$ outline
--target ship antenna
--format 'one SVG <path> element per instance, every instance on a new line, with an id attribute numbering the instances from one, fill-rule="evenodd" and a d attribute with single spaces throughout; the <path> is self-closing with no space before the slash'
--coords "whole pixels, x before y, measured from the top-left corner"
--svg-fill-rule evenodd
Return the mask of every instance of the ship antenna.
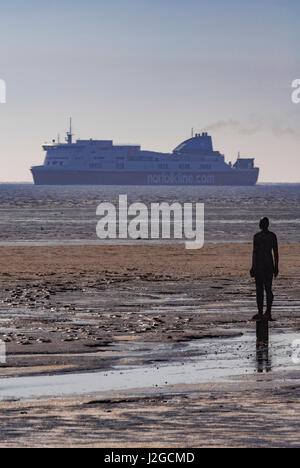
<path id="1" fill-rule="evenodd" d="M 72 144 L 72 139 L 73 135 L 72 130 L 72 118 L 70 118 L 70 128 L 68 132 L 67 131 L 67 136 L 66 140 L 68 144 Z"/>

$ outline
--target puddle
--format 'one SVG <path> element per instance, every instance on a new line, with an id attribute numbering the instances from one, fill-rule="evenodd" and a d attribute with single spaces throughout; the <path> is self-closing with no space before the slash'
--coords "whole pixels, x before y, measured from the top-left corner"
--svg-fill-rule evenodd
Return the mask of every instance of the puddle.
<path id="1" fill-rule="evenodd" d="M 178 304 L 174 305 L 169 305 L 146 309 L 143 310 L 143 313 L 148 314 L 154 314 L 152 313 L 159 314 L 157 315 L 176 311 L 176 313 L 193 312 L 199 311 L 200 305 L 198 308 L 193 305 L 189 306 L 177 305 Z"/>
<path id="2" fill-rule="evenodd" d="M 84 326 L 94 325 L 98 322 L 95 320 L 74 320 L 68 323 L 71 325 L 82 326 Z"/>
<path id="3" fill-rule="evenodd" d="M 20 328 L 10 327 L 0 327 L 0 333 L 3 334 L 16 333 L 20 334 L 29 333 L 31 332 L 31 329 Z"/>
<path id="4" fill-rule="evenodd" d="M 61 311 L 57 308 L 36 308 L 32 309 L 27 307 L 14 307 L 2 309 L 0 305 L 1 323 L 11 322 L 17 319 L 49 319 L 53 321 L 55 320 L 60 321 L 62 315 Z"/>
<path id="5" fill-rule="evenodd" d="M 173 304 L 166 303 L 165 305 L 159 303 L 154 307 L 152 304 L 150 308 L 145 308 L 142 312 L 147 313 L 165 314 L 175 312 L 178 313 L 190 313 L 195 312 L 203 314 L 219 314 L 220 310 L 220 304 L 212 304 L 214 305 L 206 304 L 204 305 L 200 303 L 196 305 L 183 305 L 179 303 L 185 300 L 181 300 Z M 233 300 L 228 304 L 222 304 L 223 309 L 232 313 L 238 313 L 236 314 L 244 313 L 248 315 L 249 319 L 257 312 L 255 306 L 253 306 L 255 299 L 251 300 Z M 278 301 L 273 307 L 273 314 L 275 317 L 277 312 L 299 311 L 299 301 L 289 301 L 288 303 L 285 301 Z"/>
<path id="6" fill-rule="evenodd" d="M 135 303 L 138 304 L 163 304 L 167 302 L 173 303 L 177 303 L 179 301 L 189 301 L 192 299 L 186 294 L 175 294 L 169 295 L 167 294 L 162 297 L 161 296 L 155 296 L 151 298 L 147 297 L 141 297 L 136 299 Z"/>
<path id="7" fill-rule="evenodd" d="M 34 399 L 50 397 L 65 397 L 73 395 L 98 394 L 103 392 L 162 387 L 169 385 L 214 383 L 230 381 L 233 377 L 257 374 L 259 372 L 268 372 L 298 368 L 291 361 L 292 343 L 295 339 L 299 339 L 299 334 L 291 333 L 285 333 L 281 330 L 272 332 L 270 340 L 269 349 L 265 348 L 256 349 L 256 338 L 254 333 L 248 333 L 241 337 L 223 339 L 208 339 L 195 341 L 182 345 L 185 350 L 184 356 L 177 356 L 177 362 L 171 361 L 164 363 L 158 363 L 154 366 L 147 365 L 135 367 L 125 366 L 120 366 L 109 372 L 95 372 L 60 375 L 11 378 L 0 378 L 0 400 L 23 399 Z M 157 345 L 154 343 L 147 346 L 148 355 L 154 350 Z M 169 353 L 175 347 L 170 345 Z M 168 345 L 164 345 L 167 352 Z M 189 353 L 185 353 L 188 347 Z"/>

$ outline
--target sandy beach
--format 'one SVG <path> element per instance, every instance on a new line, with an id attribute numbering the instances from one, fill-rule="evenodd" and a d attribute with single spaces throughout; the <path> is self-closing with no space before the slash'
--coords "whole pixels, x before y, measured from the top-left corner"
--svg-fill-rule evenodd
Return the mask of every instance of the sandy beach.
<path id="1" fill-rule="evenodd" d="M 153 246 L 149 245 L 113 246 L 86 246 L 0 247 L 0 279 L 3 283 L 17 281 L 47 281 L 54 284 L 59 281 L 70 283 L 79 279 L 83 281 L 89 280 L 94 281 L 101 280 L 111 283 L 121 281 L 141 280 L 155 278 L 180 280 L 184 279 L 221 278 L 248 278 L 248 272 L 251 266 L 252 256 L 252 245 L 248 243 L 242 244 L 229 244 L 220 244 L 206 245 L 203 249 L 192 251 L 186 250 L 183 245 L 167 245 Z M 300 243 L 280 244 L 281 268 L 281 278 L 295 278 L 299 277 L 300 255 Z"/>
<path id="2" fill-rule="evenodd" d="M 63 398 L 49 389 L 49 398 L 30 398 L 14 397 L 1 401 L 1 447 L 30 446 L 145 447 L 264 447 L 299 447 L 299 365 L 277 366 L 277 356 L 273 357 L 273 368 L 261 373 L 260 356 L 251 340 L 256 326 L 250 320 L 255 311 L 254 283 L 249 276 L 252 244 L 212 244 L 199 251 L 187 251 L 181 245 L 151 246 L 0 247 L 1 315 L 1 338 L 7 345 L 7 363 L 0 368 L 2 387 L 11 379 L 69 375 L 71 377 L 79 373 L 112 372 L 117 368 L 150 369 L 161 365 L 199 363 L 204 362 L 203 353 L 216 355 L 213 362 L 223 358 L 223 346 L 232 346 L 236 370 L 233 378 L 178 382 L 167 381 L 152 387 L 138 385 L 113 391 L 86 392 Z M 300 244 L 281 244 L 281 261 L 280 276 L 275 283 L 276 302 L 274 311 L 277 321 L 271 325 L 271 336 L 280 339 L 300 334 L 298 317 L 300 256 Z M 233 341 L 250 336 L 245 355 L 239 357 L 243 343 Z"/>

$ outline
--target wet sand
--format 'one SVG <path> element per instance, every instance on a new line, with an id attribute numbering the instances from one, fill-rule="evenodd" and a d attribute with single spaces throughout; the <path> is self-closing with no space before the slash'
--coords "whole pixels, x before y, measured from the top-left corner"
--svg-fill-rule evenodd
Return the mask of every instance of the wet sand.
<path id="1" fill-rule="evenodd" d="M 8 354 L 7 364 L 0 369 L 1 378 L 28 376 L 56 375 L 68 373 L 110 371 L 117 366 L 153 366 L 174 361 L 184 363 L 186 359 L 203 359 L 198 351 L 190 352 L 184 345 L 210 339 L 214 343 L 226 336 L 230 339 L 253 331 L 256 325 L 249 321 L 255 310 L 254 285 L 248 274 L 251 261 L 251 244 L 246 244 L 209 245 L 199 251 L 186 251 L 183 246 L 140 246 L 14 247 L 0 248 L 1 294 L 0 315 L 0 338 L 6 342 Z M 189 386 L 177 385 L 112 392 L 61 400 L 1 402 L 0 446 L 147 446 L 151 447 L 244 446 L 299 446 L 299 365 L 285 373 L 280 367 L 267 374 L 254 373 L 242 381 L 203 383 Z M 283 244 L 281 248 L 281 274 L 275 285 L 277 300 L 274 311 L 278 321 L 271 325 L 271 333 L 299 333 L 299 298 L 300 244 Z M 170 416 L 174 424 L 172 431 L 167 430 Z M 255 360 L 255 348 L 249 359 Z"/>
<path id="2" fill-rule="evenodd" d="M 172 448 L 199 448 L 203 447 L 228 448 L 236 447 L 247 448 L 299 448 L 299 430 L 300 392 L 299 387 L 292 386 L 273 390 L 250 390 L 232 391 L 202 388 L 195 393 L 191 391 L 181 395 L 167 394 L 108 397 L 101 400 L 72 400 L 25 403 L 11 403 L 1 407 L 0 419 L 1 423 L 0 435 L 1 439 L 1 447 L 99 447 L 110 448 L 114 447 L 131 448 L 135 447 Z"/>

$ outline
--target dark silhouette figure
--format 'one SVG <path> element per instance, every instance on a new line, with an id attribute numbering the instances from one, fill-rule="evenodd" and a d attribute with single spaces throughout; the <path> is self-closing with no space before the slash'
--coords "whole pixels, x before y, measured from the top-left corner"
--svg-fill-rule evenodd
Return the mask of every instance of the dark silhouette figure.
<path id="1" fill-rule="evenodd" d="M 279 257 L 277 236 L 273 232 L 269 231 L 269 218 L 262 218 L 260 221 L 260 227 L 261 231 L 254 236 L 253 258 L 253 262 L 251 270 L 251 277 L 255 278 L 256 284 L 257 303 L 258 309 L 258 315 L 254 316 L 253 320 L 261 321 L 263 319 L 272 321 L 272 308 L 274 297 L 272 289 L 273 282 L 273 278 L 278 276 L 279 272 Z M 266 314 L 264 316 L 264 291 L 266 292 L 267 304 Z"/>

